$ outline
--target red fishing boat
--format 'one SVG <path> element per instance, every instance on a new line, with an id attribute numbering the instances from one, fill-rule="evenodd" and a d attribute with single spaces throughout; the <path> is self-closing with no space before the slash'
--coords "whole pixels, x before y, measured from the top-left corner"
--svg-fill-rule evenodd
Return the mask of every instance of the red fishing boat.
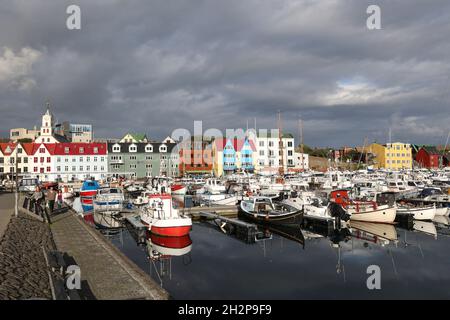
<path id="1" fill-rule="evenodd" d="M 177 209 L 173 208 L 171 195 L 167 194 L 154 194 L 149 196 L 149 201 L 147 205 L 143 206 L 140 210 L 140 217 L 143 224 L 147 226 L 150 232 L 161 236 L 174 237 L 179 237 L 188 235 L 192 227 L 192 219 L 179 213 Z"/>

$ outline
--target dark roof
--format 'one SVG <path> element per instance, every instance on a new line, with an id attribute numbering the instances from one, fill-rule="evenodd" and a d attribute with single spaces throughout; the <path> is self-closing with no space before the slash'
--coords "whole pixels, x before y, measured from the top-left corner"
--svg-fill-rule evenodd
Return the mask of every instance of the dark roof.
<path id="1" fill-rule="evenodd" d="M 149 145 L 150 143 L 153 147 L 153 153 L 159 153 L 159 149 L 160 145 L 165 145 L 167 146 L 167 150 L 168 152 L 172 152 L 172 150 L 178 145 L 175 143 L 170 143 L 152 142 L 144 143 L 146 142 L 140 143 L 120 143 L 108 142 L 108 153 L 113 153 L 112 150 L 113 146 L 117 144 L 121 146 L 121 152 L 119 153 L 129 153 L 129 146 L 132 145 L 136 145 L 137 147 L 137 153 L 146 153 L 145 150 L 145 146 Z"/>
<path id="2" fill-rule="evenodd" d="M 432 146 L 423 146 L 422 149 L 423 149 L 430 155 L 440 155 L 441 153 L 440 154 L 436 147 Z"/>
<path id="3" fill-rule="evenodd" d="M 69 140 L 64 136 L 57 134 L 55 134 L 53 135 L 56 140 L 60 143 L 70 143 L 70 140 Z"/>

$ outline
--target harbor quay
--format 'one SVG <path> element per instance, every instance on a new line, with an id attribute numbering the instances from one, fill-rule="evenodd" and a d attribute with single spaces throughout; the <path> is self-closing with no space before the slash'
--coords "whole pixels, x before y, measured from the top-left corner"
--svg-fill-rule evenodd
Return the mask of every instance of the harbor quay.
<path id="1" fill-rule="evenodd" d="M 42 218 L 29 211 L 21 206 L 18 215 L 14 216 L 14 193 L 2 193 L 0 199 L 0 300 L 28 299 L 67 300 L 73 299 L 80 300 L 124 300 L 133 299 L 156 300 L 165 300 L 169 298 L 169 294 L 113 246 L 96 230 L 86 224 L 73 212 L 69 210 L 57 215 L 51 215 L 51 223 L 44 222 Z M 67 274 L 58 274 L 58 268 L 69 269 L 75 267 L 81 279 L 74 280 L 74 284 L 80 284 L 69 292 L 67 283 L 68 279 Z M 59 259 L 66 261 L 56 266 L 50 260 L 53 253 L 59 253 Z M 20 200 L 23 201 L 23 194 Z"/>

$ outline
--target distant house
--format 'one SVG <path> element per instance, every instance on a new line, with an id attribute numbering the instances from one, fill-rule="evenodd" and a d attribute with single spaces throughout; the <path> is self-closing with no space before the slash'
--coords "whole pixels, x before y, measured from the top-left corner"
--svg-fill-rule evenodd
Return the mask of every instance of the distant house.
<path id="1" fill-rule="evenodd" d="M 422 146 L 418 151 L 415 157 L 415 161 L 417 162 L 420 167 L 432 169 L 433 168 L 438 168 L 443 166 L 443 158 L 442 154 L 438 152 L 438 150 L 434 147 L 426 146 Z"/>
<path id="2" fill-rule="evenodd" d="M 126 133 L 119 141 L 119 143 L 145 143 L 149 142 L 147 137 L 146 134 L 140 133 Z"/>

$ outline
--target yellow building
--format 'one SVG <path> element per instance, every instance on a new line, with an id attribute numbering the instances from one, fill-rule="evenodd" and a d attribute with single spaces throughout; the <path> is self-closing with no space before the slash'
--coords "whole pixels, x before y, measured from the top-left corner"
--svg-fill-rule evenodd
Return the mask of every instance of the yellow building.
<path id="1" fill-rule="evenodd" d="M 368 148 L 368 152 L 372 153 L 375 156 L 374 161 L 374 168 L 380 169 L 381 168 L 394 170 L 407 169 L 412 169 L 412 151 L 411 146 L 412 145 L 398 142 L 390 143 L 383 145 L 375 143 L 371 144 Z"/>

